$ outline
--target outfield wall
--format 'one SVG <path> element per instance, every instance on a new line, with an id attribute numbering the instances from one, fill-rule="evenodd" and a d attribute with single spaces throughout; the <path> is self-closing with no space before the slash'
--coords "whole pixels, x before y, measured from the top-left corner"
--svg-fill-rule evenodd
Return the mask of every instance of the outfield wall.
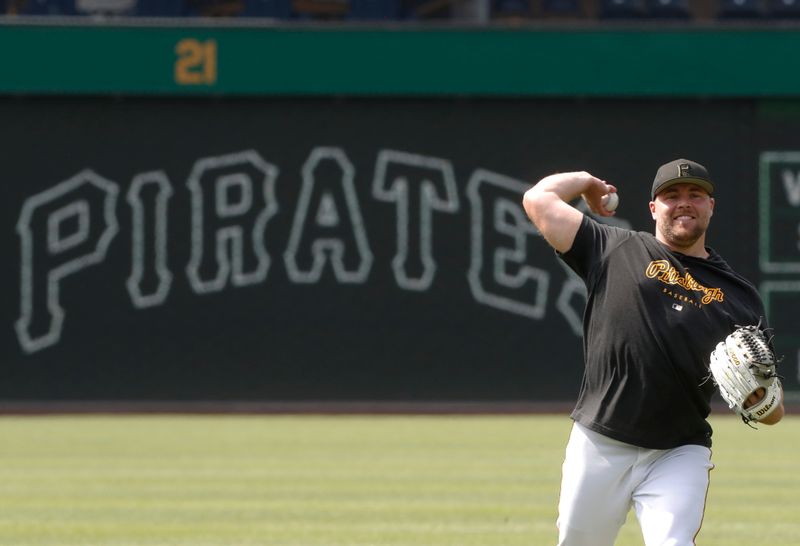
<path id="1" fill-rule="evenodd" d="M 629 97 L 583 94 L 566 83 L 561 97 L 506 85 L 504 93 L 479 93 L 467 83 L 457 97 L 450 88 L 406 97 L 402 87 L 337 95 L 341 81 L 331 77 L 328 92 L 294 94 L 232 88 L 186 93 L 153 85 L 148 94 L 115 76 L 72 82 L 60 68 L 46 89 L 33 82 L 2 80 L 0 148 L 3 156 L 0 245 L 7 260 L 0 277 L 4 291 L 0 337 L 0 400 L 287 400 L 504 401 L 573 399 L 581 372 L 580 315 L 585 296 L 581 283 L 560 264 L 520 210 L 521 195 L 536 179 L 555 171 L 587 169 L 618 185 L 622 201 L 615 223 L 649 231 L 648 193 L 655 167 L 677 156 L 705 162 L 721 186 L 709 243 L 762 288 L 776 330 L 788 389 L 798 391 L 800 273 L 800 159 L 796 136 L 800 109 L 789 91 L 800 86 L 789 81 L 775 97 L 732 96 L 723 76 L 718 81 L 719 96 L 681 96 L 666 79 L 660 91 Z M 294 67 L 285 62 L 275 78 L 292 77 Z M 9 37 L 0 26 L 0 44 Z"/>

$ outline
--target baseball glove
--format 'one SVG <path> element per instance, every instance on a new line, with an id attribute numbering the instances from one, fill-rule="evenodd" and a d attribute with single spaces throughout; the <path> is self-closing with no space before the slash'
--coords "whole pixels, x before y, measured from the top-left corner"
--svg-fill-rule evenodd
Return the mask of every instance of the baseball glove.
<path id="1" fill-rule="evenodd" d="M 746 424 L 764 419 L 780 406 L 782 391 L 779 377 L 776 371 L 777 360 L 763 329 L 753 325 L 740 326 L 723 341 L 717 344 L 710 358 L 710 371 L 722 397 L 733 411 L 739 415 Z M 760 400 L 751 405 L 747 399 L 759 389 L 764 389 L 764 393 Z"/>

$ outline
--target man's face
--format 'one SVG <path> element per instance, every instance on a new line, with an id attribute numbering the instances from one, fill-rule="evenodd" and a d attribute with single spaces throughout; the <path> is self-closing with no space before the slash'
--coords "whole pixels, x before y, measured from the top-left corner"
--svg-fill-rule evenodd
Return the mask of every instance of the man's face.
<path id="1" fill-rule="evenodd" d="M 660 192 L 650 204 L 651 215 L 656 222 L 656 238 L 677 250 L 688 249 L 699 242 L 704 245 L 704 236 L 709 225 L 714 206 L 714 200 L 702 187 L 689 183 L 682 183 L 671 186 Z"/>

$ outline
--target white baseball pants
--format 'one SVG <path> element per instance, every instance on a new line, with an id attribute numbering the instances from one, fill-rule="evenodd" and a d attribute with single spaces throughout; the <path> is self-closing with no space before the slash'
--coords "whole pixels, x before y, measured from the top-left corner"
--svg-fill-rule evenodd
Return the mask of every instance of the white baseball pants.
<path id="1" fill-rule="evenodd" d="M 612 546 L 632 506 L 641 526 L 645 546 L 692 546 L 702 524 L 710 472 L 713 467 L 710 449 L 697 445 L 688 445 L 666 450 L 645 449 L 611 439 L 575 423 L 568 442 L 563 466 L 558 520 L 559 546 Z"/>

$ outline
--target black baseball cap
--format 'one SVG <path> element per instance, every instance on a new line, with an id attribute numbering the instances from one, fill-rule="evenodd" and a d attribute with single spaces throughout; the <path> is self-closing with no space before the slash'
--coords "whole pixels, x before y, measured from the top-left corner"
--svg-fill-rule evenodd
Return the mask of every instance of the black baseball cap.
<path id="1" fill-rule="evenodd" d="M 677 159 L 661 166 L 657 172 L 652 186 L 651 197 L 654 200 L 657 194 L 670 186 L 681 183 L 688 183 L 695 184 L 703 188 L 709 195 L 713 195 L 714 191 L 714 185 L 709 176 L 707 169 L 703 166 L 693 161 L 685 159 Z"/>

